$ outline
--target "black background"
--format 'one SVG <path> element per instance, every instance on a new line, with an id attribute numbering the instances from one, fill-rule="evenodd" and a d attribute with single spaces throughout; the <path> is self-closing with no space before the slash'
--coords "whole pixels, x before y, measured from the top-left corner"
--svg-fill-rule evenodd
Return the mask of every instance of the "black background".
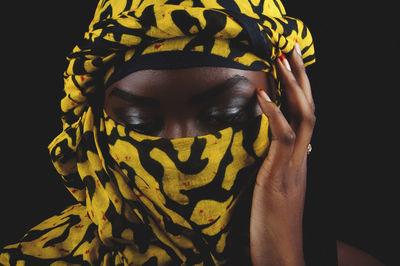
<path id="1" fill-rule="evenodd" d="M 398 219 L 399 197 L 397 184 L 398 130 L 397 72 L 398 64 L 394 58 L 397 54 L 395 18 L 387 11 L 396 7 L 363 4 L 352 1 L 351 6 L 343 1 L 292 1 L 284 2 L 288 15 L 300 18 L 307 24 L 313 34 L 317 53 L 317 63 L 308 69 L 317 108 L 317 124 L 312 142 L 313 146 L 308 190 L 309 212 L 329 220 L 326 230 L 336 234 L 338 238 L 365 250 L 390 265 L 400 265 L 400 260 L 394 257 L 399 247 Z M 63 186 L 49 159 L 47 145 L 61 130 L 59 119 L 59 100 L 63 88 L 62 74 L 66 66 L 65 57 L 85 32 L 94 12 L 96 1 L 69 0 L 69 1 L 28 2 L 3 9 L 2 27 L 1 114 L 1 209 L 0 246 L 16 240 L 23 235 L 25 231 L 74 202 L 72 197 Z"/>

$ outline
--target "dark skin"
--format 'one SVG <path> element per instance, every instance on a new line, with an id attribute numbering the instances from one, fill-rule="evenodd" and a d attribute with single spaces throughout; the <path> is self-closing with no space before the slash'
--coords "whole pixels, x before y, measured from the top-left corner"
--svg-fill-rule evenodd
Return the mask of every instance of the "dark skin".
<path id="1" fill-rule="evenodd" d="M 310 141 L 315 122 L 314 107 L 310 84 L 300 55 L 296 50 L 289 59 L 276 60 L 279 77 L 286 92 L 289 109 L 289 118 L 285 118 L 276 105 L 269 99 L 273 97 L 273 83 L 265 72 L 240 70 L 228 68 L 204 67 L 170 70 L 146 70 L 135 72 L 116 82 L 107 88 L 105 95 L 105 110 L 111 118 L 144 134 L 172 139 L 202 135 L 228 127 L 264 113 L 268 117 L 272 134 L 271 146 L 267 155 L 257 174 L 257 181 L 254 189 L 250 221 L 250 248 L 251 258 L 254 265 L 305 265 L 302 246 L 302 223 L 306 178 L 306 148 Z M 358 249 L 337 240 L 339 265 L 383 265 L 373 257 Z"/>
<path id="2" fill-rule="evenodd" d="M 199 67 L 175 70 L 147 70 L 135 72 L 110 86 L 106 91 L 105 106 L 107 113 L 119 122 L 128 125 L 133 129 L 148 135 L 158 136 L 170 139 L 174 138 L 191 137 L 207 134 L 215 130 L 219 130 L 241 121 L 247 117 L 252 117 L 261 114 L 261 109 L 256 103 L 255 91 L 257 87 L 264 88 L 268 85 L 264 75 L 258 72 L 224 68 Z M 147 97 L 154 101 L 143 103 L 143 98 L 133 103 L 133 98 L 120 92 L 120 90 L 135 95 Z M 199 95 L 205 92 L 209 91 L 214 88 L 214 93 L 207 95 Z M 205 75 L 209 78 L 204 79 Z"/>

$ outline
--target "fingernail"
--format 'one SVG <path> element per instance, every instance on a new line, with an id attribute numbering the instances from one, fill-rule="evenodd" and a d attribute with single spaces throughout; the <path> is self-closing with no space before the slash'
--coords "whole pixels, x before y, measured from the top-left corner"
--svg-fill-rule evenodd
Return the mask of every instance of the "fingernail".
<path id="1" fill-rule="evenodd" d="M 302 54 L 300 46 L 296 40 L 295 47 L 295 49 L 297 53 L 301 56 Z"/>
<path id="2" fill-rule="evenodd" d="M 258 94 L 258 95 L 264 99 L 265 101 L 270 102 L 271 102 L 271 100 L 265 91 L 261 88 L 257 88 Z"/>
<path id="3" fill-rule="evenodd" d="M 291 71 L 291 68 L 289 63 L 284 54 L 282 53 L 279 57 L 280 60 L 289 71 Z"/>

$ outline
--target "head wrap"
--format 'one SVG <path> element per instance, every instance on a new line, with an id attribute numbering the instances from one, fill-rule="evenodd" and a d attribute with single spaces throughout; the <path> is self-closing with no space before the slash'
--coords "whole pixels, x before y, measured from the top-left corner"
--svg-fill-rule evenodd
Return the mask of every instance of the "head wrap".
<path id="1" fill-rule="evenodd" d="M 128 61 L 142 69 L 149 68 L 142 60 L 156 62 L 153 66 L 159 65 L 159 68 L 173 67 L 189 55 L 199 60 L 192 60 L 193 65 L 215 65 L 215 61 L 230 62 L 231 67 L 269 72 L 277 79 L 276 72 L 273 62 L 282 53 L 292 53 L 296 41 L 300 45 L 306 67 L 315 61 L 313 41 L 309 30 L 300 20 L 287 16 L 280 0 L 248 1 L 213 0 L 179 1 L 103 1 L 99 2 L 93 19 L 83 39 L 68 57 L 69 65 L 64 74 L 65 90 L 66 95 L 61 102 L 62 118 L 65 129 L 77 121 L 87 107 L 90 97 L 105 84 L 118 66 Z M 176 60 L 176 56 L 183 55 L 180 60 Z M 216 57 L 220 60 L 211 60 Z"/>
<path id="2" fill-rule="evenodd" d="M 84 38 L 73 50 L 69 57 L 69 65 L 64 75 L 66 96 L 61 100 L 63 131 L 49 146 L 51 159 L 69 191 L 80 203 L 45 221 L 29 231 L 19 245 L 9 247 L 9 254 L 1 257 L 10 259 L 10 254 L 18 254 L 20 260 L 45 259 L 49 264 L 56 261 L 111 265 L 211 265 L 228 263 L 234 254 L 241 256 L 243 247 L 238 248 L 237 242 L 248 247 L 248 243 L 234 233 L 234 217 L 243 196 L 252 198 L 246 191 L 251 191 L 251 179 L 265 156 L 269 146 L 268 119 L 262 115 L 245 123 L 202 136 L 169 140 L 140 134 L 112 120 L 102 108 L 105 87 L 133 71 L 150 68 L 157 69 L 197 66 L 221 66 L 268 72 L 277 80 L 274 60 L 282 53 L 291 53 L 296 41 L 300 45 L 306 66 L 314 61 L 314 49 L 310 33 L 301 21 L 287 16 L 280 0 L 187 0 L 183 1 L 125 0 L 101 0 L 98 5 L 94 17 Z M 246 225 L 240 225 L 246 234 Z M 246 262 L 235 261 L 242 265 Z"/>

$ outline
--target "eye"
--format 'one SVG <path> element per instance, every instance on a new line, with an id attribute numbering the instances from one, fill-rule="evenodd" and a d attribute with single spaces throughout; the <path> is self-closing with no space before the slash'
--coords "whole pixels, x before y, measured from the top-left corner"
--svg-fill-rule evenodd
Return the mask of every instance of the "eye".
<path id="1" fill-rule="evenodd" d="M 151 113 L 150 115 L 148 111 L 130 107 L 129 108 L 123 107 L 118 108 L 113 108 L 112 112 L 115 116 L 117 120 L 121 122 L 128 130 L 132 130 L 142 134 L 149 135 L 155 135 L 162 129 L 163 125 L 163 120 L 159 115 Z"/>
<path id="2" fill-rule="evenodd" d="M 201 115 L 199 120 L 204 123 L 206 123 L 213 126 L 218 126 L 236 124 L 244 122 L 249 118 L 249 114 L 247 110 L 242 108 L 236 107 L 231 107 L 233 108 L 216 109 L 206 112 Z"/>
<path id="3" fill-rule="evenodd" d="M 163 123 L 162 118 L 156 117 L 147 117 L 139 115 L 125 115 L 124 120 L 123 118 L 124 123 L 129 130 L 132 130 L 142 134 L 149 135 L 153 135 L 160 131 L 162 129 Z"/>
<path id="4" fill-rule="evenodd" d="M 136 132 L 147 135 L 151 135 L 155 134 L 161 130 L 162 128 L 162 121 L 155 120 L 153 121 L 137 123 L 133 124 L 133 123 L 126 124 L 126 127 L 130 130 L 136 131 Z"/>

